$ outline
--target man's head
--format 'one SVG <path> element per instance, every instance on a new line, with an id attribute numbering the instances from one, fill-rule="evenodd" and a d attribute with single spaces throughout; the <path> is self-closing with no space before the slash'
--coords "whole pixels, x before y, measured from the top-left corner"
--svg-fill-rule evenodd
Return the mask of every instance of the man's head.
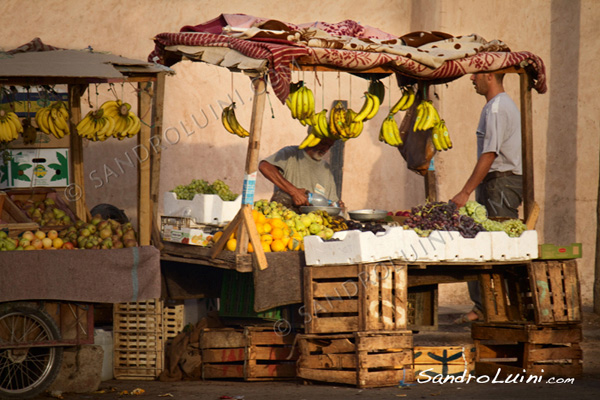
<path id="1" fill-rule="evenodd" d="M 321 161 L 336 141 L 332 139 L 324 138 L 316 146 L 310 147 L 305 148 L 306 153 L 313 159 L 317 161 Z"/>
<path id="2" fill-rule="evenodd" d="M 471 76 L 471 79 L 477 93 L 484 96 L 488 101 L 492 98 L 497 94 L 504 91 L 503 86 L 503 80 L 504 74 L 500 73 L 491 73 L 479 72 L 481 73 L 476 73 Z"/>

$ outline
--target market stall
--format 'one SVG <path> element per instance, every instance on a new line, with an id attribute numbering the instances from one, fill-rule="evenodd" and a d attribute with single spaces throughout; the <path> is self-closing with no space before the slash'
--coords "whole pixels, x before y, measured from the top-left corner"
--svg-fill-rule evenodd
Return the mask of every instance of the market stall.
<path id="1" fill-rule="evenodd" d="M 3 250 L 42 250 L 38 251 L 1 251 L 0 256 L 0 357 L 0 396 L 10 398 L 31 397 L 43 392 L 55 379 L 60 369 L 63 347 L 94 343 L 94 304 L 138 302 L 161 298 L 161 284 L 159 251 L 150 244 L 152 215 L 150 158 L 140 160 L 137 196 L 137 214 L 139 225 L 134 234 L 133 227 L 117 224 L 108 229 L 110 219 L 92 218 L 86 204 L 83 148 L 80 122 L 88 116 L 82 116 L 81 98 L 91 85 L 125 83 L 136 85 L 138 90 L 138 107 L 135 114 L 140 116 L 140 126 L 135 132 L 137 145 L 149 150 L 152 131 L 160 131 L 162 115 L 162 94 L 165 74 L 172 72 L 167 68 L 110 54 L 55 48 L 37 38 L 22 46 L 4 53 L 0 65 L 0 85 L 2 89 L 2 114 L 18 120 L 18 124 L 3 122 L 2 152 L 5 156 L 0 171 L 2 185 L 0 191 L 0 235 Z M 107 240 L 108 232 L 132 228 L 130 245 L 115 247 Z M 33 107 L 48 109 L 47 119 L 33 121 Z M 83 240 L 94 236 L 105 228 L 104 243 Z M 16 98 L 20 92 L 29 94 L 31 90 L 37 94 L 34 102 L 28 97 Z M 23 162 L 22 156 L 30 154 L 34 157 Z M 49 128 L 49 117 L 57 124 Z M 69 227 L 75 236 L 66 237 Z M 44 146 L 49 141 L 57 141 L 54 145 Z M 58 88 L 67 88 L 62 94 Z"/>
<path id="2" fill-rule="evenodd" d="M 569 330 L 568 346 L 577 347 L 581 319 L 580 296 L 577 281 L 576 263 L 538 260 L 538 243 L 534 228 L 538 212 L 534 197 L 531 93 L 533 89 L 541 93 L 546 92 L 544 64 L 540 58 L 529 52 L 512 52 L 499 40 L 488 42 L 476 35 L 457 37 L 437 32 L 417 32 L 398 37 L 347 20 L 339 24 L 315 23 L 297 25 L 237 14 L 227 14 L 200 25 L 183 27 L 179 33 L 161 33 L 155 37 L 156 48 L 148 59 L 168 65 L 184 60 L 206 62 L 249 74 L 254 85 L 253 105 L 241 208 L 211 248 L 163 241 L 161 260 L 254 273 L 254 311 L 290 304 L 303 304 L 305 335 L 298 334 L 301 355 L 297 365 L 298 376 L 305 379 L 354 384 L 363 387 L 392 385 L 414 378 L 411 331 L 437 327 L 437 284 L 479 280 L 483 289 L 486 315 L 482 331 L 475 335 L 481 368 L 490 367 L 483 360 L 494 355 L 482 342 L 486 340 L 501 340 L 505 332 L 495 336 L 493 323 L 540 327 L 544 315 L 554 315 L 545 327 L 558 335 L 563 328 Z M 416 85 L 421 101 L 428 99 L 428 87 L 450 82 L 464 75 L 484 71 L 519 74 L 520 82 L 524 200 L 524 219 L 530 234 L 511 239 L 503 232 L 491 232 L 466 238 L 455 232 L 443 231 L 447 238 L 420 237 L 413 231 L 393 226 L 381 235 L 350 230 L 337 236 L 330 242 L 314 235 L 304 236 L 304 252 L 263 253 L 252 212 L 266 86 L 268 82 L 283 104 L 290 95 L 291 74 L 293 70 L 346 72 L 367 78 L 394 75 L 400 87 Z M 422 162 L 408 166 L 426 178 L 426 199 L 435 201 L 435 175 L 427 168 L 437 148 Z M 561 350 L 573 363 L 561 373 L 581 374 L 578 353 Z M 526 350 L 522 367 L 537 372 L 530 362 L 534 355 Z M 223 250 L 234 232 L 238 243 L 234 251 Z M 528 332 L 523 336 L 527 349 L 535 347 L 535 338 Z M 348 366 L 341 360 L 356 354 L 354 364 Z M 324 362 L 325 357 L 339 359 L 340 364 Z M 541 305 L 548 300 L 549 289 L 552 293 L 552 304 Z M 409 302 L 412 288 L 413 292 L 412 311 Z M 368 349 L 379 349 L 380 353 L 371 354 Z"/>

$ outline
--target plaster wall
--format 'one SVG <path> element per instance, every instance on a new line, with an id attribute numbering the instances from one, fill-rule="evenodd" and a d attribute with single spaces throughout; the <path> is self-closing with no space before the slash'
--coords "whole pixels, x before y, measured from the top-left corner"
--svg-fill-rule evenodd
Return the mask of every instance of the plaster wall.
<path id="1" fill-rule="evenodd" d="M 0 49 L 9 50 L 37 37 L 54 46 L 76 49 L 91 48 L 145 61 L 153 47 L 152 36 L 162 32 L 175 32 L 185 25 L 195 25 L 225 13 L 242 13 L 297 23 L 319 20 L 333 22 L 351 19 L 397 35 L 420 30 L 436 30 L 458 35 L 477 33 L 488 40 L 500 39 L 516 51 L 530 51 L 545 60 L 549 91 L 542 95 L 533 92 L 533 115 L 536 200 L 542 211 L 537 227 L 541 242 L 560 244 L 583 242 L 584 255 L 579 264 L 584 303 L 591 304 L 594 267 L 598 165 L 600 99 L 595 94 L 600 82 L 595 65 L 600 56 L 600 44 L 594 39 L 600 25 L 600 4 L 594 0 L 532 0 L 527 2 L 510 0 L 407 0 L 362 2 L 353 0 L 330 2 L 307 0 L 290 3 L 268 0 L 254 1 L 137 0 L 96 2 L 88 0 L 3 0 L 0 18 Z M 181 62 L 173 67 L 177 73 L 166 80 L 162 163 L 160 191 L 164 192 L 194 179 L 224 179 L 234 191 L 241 192 L 246 154 L 246 141 L 225 133 L 219 121 L 220 109 L 235 99 L 239 119 L 246 127 L 250 124 L 252 93 L 249 78 L 221 68 L 199 63 Z M 349 208 L 407 209 L 424 201 L 424 179 L 406 168 L 406 163 L 395 149 L 377 142 L 378 129 L 387 109 L 400 94 L 393 80 L 385 80 L 388 89 L 382 111 L 366 125 L 361 137 L 345 143 L 343 198 Z M 438 109 L 448 123 L 454 142 L 454 148 L 435 157 L 439 199 L 448 200 L 463 186 L 475 162 L 475 129 L 484 100 L 474 92 L 469 77 L 465 76 L 449 84 L 436 87 Z M 85 143 L 87 207 L 106 202 L 122 207 L 135 219 L 137 170 L 135 141 Z M 293 80 L 304 79 L 315 91 L 317 107 L 329 108 L 335 99 L 349 100 L 351 108 L 358 109 L 367 83 L 363 80 L 344 73 L 294 73 Z M 271 154 L 282 146 L 300 143 L 307 130 L 289 116 L 289 111 L 271 93 L 268 97 L 260 150 L 261 157 Z M 442 285 L 440 303 L 468 302 L 464 285 Z M 89 103 L 92 108 L 113 96 L 105 86 L 89 87 Z M 268 198 L 272 189 L 271 184 L 259 175 L 255 199 Z M 135 86 L 117 85 L 115 91 L 127 101 L 135 104 Z M 518 77 L 507 76 L 507 92 L 518 102 Z"/>

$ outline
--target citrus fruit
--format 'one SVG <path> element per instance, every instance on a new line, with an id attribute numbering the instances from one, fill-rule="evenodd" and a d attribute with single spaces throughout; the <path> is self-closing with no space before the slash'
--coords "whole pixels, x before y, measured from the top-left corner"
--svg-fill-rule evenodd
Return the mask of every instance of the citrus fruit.
<path id="1" fill-rule="evenodd" d="M 226 248 L 231 251 L 235 251 L 235 250 L 237 246 L 237 240 L 234 238 L 232 238 L 227 241 Z"/>
<path id="2" fill-rule="evenodd" d="M 248 245 L 248 252 L 250 253 L 254 252 L 253 246 L 251 242 L 249 242 Z"/>
<path id="3" fill-rule="evenodd" d="M 267 243 L 269 246 L 273 241 L 273 237 L 271 235 L 267 234 L 263 234 L 262 236 L 261 234 L 261 242 L 263 243 Z"/>
<path id="4" fill-rule="evenodd" d="M 303 240 L 301 236 L 296 234 L 297 235 L 292 236 L 288 242 L 287 246 L 289 250 L 297 251 L 300 250 Z"/>
<path id="5" fill-rule="evenodd" d="M 272 229 L 272 226 L 267 222 L 266 221 L 263 225 L 263 229 L 264 233 L 270 233 Z"/>
<path id="6" fill-rule="evenodd" d="M 219 238 L 222 236 L 223 232 L 224 231 L 219 231 L 215 233 L 212 238 L 213 242 L 218 242 Z"/>
<path id="7" fill-rule="evenodd" d="M 262 242 L 263 251 L 266 252 L 271 252 L 271 249 L 269 244 L 265 242 Z"/>
<path id="8" fill-rule="evenodd" d="M 281 239 L 284 235 L 284 231 L 279 227 L 274 227 L 271 232 L 271 236 L 272 236 L 274 240 Z"/>
<path id="9" fill-rule="evenodd" d="M 279 252 L 287 250 L 283 242 L 279 239 L 275 240 L 273 240 L 270 247 L 273 252 Z"/>

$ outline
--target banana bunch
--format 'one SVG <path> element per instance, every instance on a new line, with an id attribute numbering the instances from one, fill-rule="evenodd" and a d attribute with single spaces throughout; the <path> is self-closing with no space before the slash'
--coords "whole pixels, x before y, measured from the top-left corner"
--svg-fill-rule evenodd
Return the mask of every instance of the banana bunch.
<path id="1" fill-rule="evenodd" d="M 433 127 L 432 136 L 432 141 L 437 151 L 447 150 L 452 148 L 452 143 L 444 120 L 443 119 Z"/>
<path id="2" fill-rule="evenodd" d="M 49 135 L 52 135 L 58 139 L 62 138 L 66 135 L 70 134 L 69 113 L 64 102 L 55 102 L 49 106 L 39 109 L 36 113 L 35 118 L 38 128 L 43 132 Z"/>
<path id="3" fill-rule="evenodd" d="M 350 109 L 346 110 L 341 102 L 338 102 L 331 111 L 329 117 L 329 130 L 332 136 L 336 139 L 346 140 L 358 137 L 362 131 L 363 127 L 363 121 L 367 119 L 363 117 L 358 118 L 358 113 Z M 374 95 L 368 94 L 368 96 L 377 99 Z M 375 111 L 373 115 L 377 112 Z"/>
<path id="4" fill-rule="evenodd" d="M 395 147 L 402 146 L 403 142 L 400 135 L 399 127 L 394 117 L 394 114 L 390 113 L 386 119 L 384 120 L 380 129 L 379 137 L 379 141 L 384 142 L 389 145 Z"/>
<path id="5" fill-rule="evenodd" d="M 17 115 L 13 112 L 0 109 L 0 142 L 7 143 L 13 140 L 18 138 L 18 134 L 23 132 L 23 128 L 21 123 Z"/>
<path id="6" fill-rule="evenodd" d="M 369 120 L 373 118 L 377 113 L 379 109 L 380 103 L 379 99 L 376 95 L 372 94 L 367 91 L 365 94 L 365 101 L 363 105 L 357 114 L 353 117 L 353 122 L 357 122 Z"/>
<path id="7" fill-rule="evenodd" d="M 303 126 L 307 125 L 310 119 L 315 112 L 315 105 L 314 96 L 312 90 L 304 86 L 302 82 L 299 82 L 295 84 L 291 84 L 290 94 L 286 100 L 286 104 L 290 110 L 293 118 L 299 120 Z M 295 90 L 294 89 L 299 86 L 301 86 Z"/>
<path id="8" fill-rule="evenodd" d="M 417 107 L 417 115 L 414 126 L 414 131 L 420 130 L 425 131 L 432 129 L 432 141 L 437 151 L 447 150 L 452 148 L 452 143 L 444 120 L 441 119 L 438 112 L 431 101 L 423 100 Z"/>
<path id="9" fill-rule="evenodd" d="M 404 111 L 410 108 L 414 104 L 415 98 L 415 92 L 412 86 L 407 88 L 405 87 L 402 88 L 402 94 L 401 98 L 397 101 L 390 111 L 390 113 L 395 114 L 399 111 Z"/>
<path id="10" fill-rule="evenodd" d="M 104 109 L 100 108 L 95 111 L 91 110 L 87 114 L 76 126 L 77 132 L 79 136 L 93 141 L 103 141 L 110 137 L 114 131 L 115 123 L 115 118 L 104 116 Z"/>
<path id="11" fill-rule="evenodd" d="M 243 138 L 248 137 L 250 134 L 246 129 L 242 127 L 238 121 L 234 111 L 235 103 L 232 103 L 231 105 L 224 108 L 222 112 L 221 119 L 223 125 L 228 132 L 236 135 Z"/>
<path id="12" fill-rule="evenodd" d="M 374 95 L 379 99 L 379 103 L 382 104 L 384 100 L 385 96 L 385 85 L 379 80 L 374 80 L 376 81 L 371 80 L 369 84 L 368 91 L 370 93 Z"/>
<path id="13" fill-rule="evenodd" d="M 111 100 L 103 103 L 100 107 L 103 111 L 103 116 L 114 120 L 114 126 L 112 131 L 104 135 L 104 139 L 112 136 L 120 140 L 135 136 L 141 130 L 141 121 L 137 115 L 131 111 L 131 105 L 128 103 L 124 103 L 120 100 Z"/>

